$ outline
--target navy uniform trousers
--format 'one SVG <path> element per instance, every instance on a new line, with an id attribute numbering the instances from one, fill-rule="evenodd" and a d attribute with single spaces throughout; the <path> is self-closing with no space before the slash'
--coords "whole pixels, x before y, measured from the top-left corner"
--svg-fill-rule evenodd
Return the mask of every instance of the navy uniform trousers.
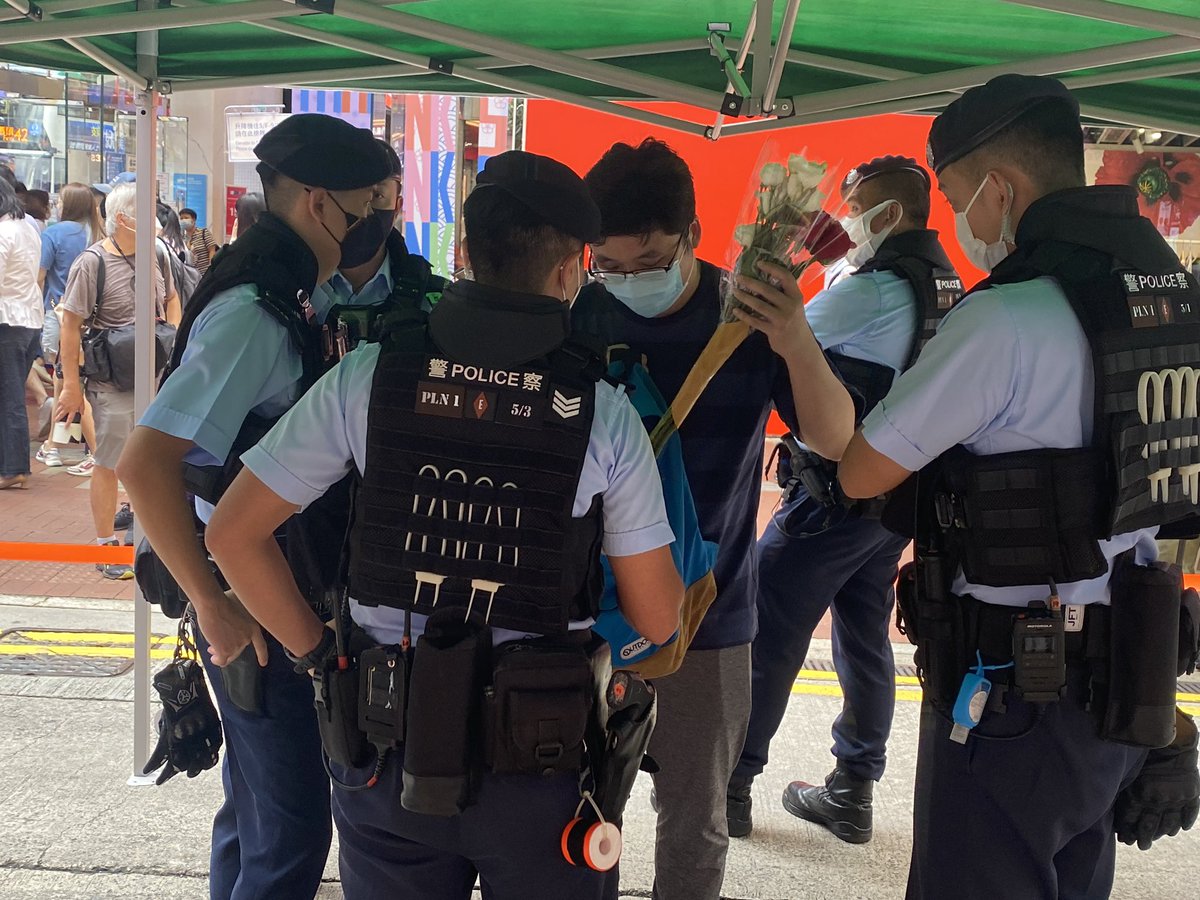
<path id="1" fill-rule="evenodd" d="M 755 777 L 767 765 L 769 744 L 781 724 L 795 679 L 808 653 L 813 632 L 828 609 L 833 611 L 833 656 L 844 697 L 843 709 L 833 725 L 834 753 L 841 766 L 860 778 L 878 780 L 883 774 L 895 700 L 894 661 L 888 632 L 898 561 L 908 542 L 873 520 L 862 519 L 841 508 L 829 511 L 802 490 L 776 513 L 758 544 L 759 560 L 758 631 L 752 646 L 752 706 L 746 741 L 734 777 Z"/>
<path id="2" fill-rule="evenodd" d="M 329 780 L 323 768 L 311 677 L 297 673 L 279 643 L 268 635 L 269 663 L 263 670 L 264 714 L 247 714 L 229 701 L 218 667 L 211 662 L 206 641 L 198 633 L 198 645 L 221 718 L 224 737 L 222 772 L 225 800 L 214 818 L 210 867 L 210 900 L 310 900 L 317 892 L 326 863 L 332 835 Z"/>
<path id="3" fill-rule="evenodd" d="M 469 900 L 478 876 L 483 900 L 617 900 L 618 866 L 605 874 L 569 864 L 560 852 L 563 829 L 572 820 L 580 799 L 578 776 L 484 775 L 473 804 L 457 816 L 442 817 L 411 813 L 401 807 L 402 754 L 392 753 L 376 786 L 355 792 L 334 786 L 333 809 L 339 837 L 340 873 L 345 900 Z M 362 770 L 348 772 L 333 765 L 337 778 L 347 784 L 363 784 L 374 769 L 374 760 Z"/>
<path id="4" fill-rule="evenodd" d="M 914 841 L 907 893 L 908 900 L 1103 900 L 1110 895 L 1114 875 L 1115 847 L 1113 806 L 1116 794 L 1139 773 L 1147 751 L 1099 739 L 1094 715 L 1083 708 L 1088 694 L 1086 671 L 1073 665 L 1069 670 L 1067 695 L 1058 702 L 1036 705 L 1005 696 L 1005 713 L 988 711 L 963 745 L 950 740 L 951 721 L 927 701 L 922 704 L 915 789 Z"/>

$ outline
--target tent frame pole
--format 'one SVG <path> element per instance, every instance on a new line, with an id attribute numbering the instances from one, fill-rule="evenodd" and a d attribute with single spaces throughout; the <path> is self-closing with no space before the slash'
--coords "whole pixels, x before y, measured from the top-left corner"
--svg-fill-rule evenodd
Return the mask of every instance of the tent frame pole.
<path id="1" fill-rule="evenodd" d="M 762 114 L 766 115 L 775 111 L 778 90 L 787 61 L 801 0 L 787 0 L 779 36 L 774 46 L 766 88 L 762 96 Z"/>
<path id="2" fill-rule="evenodd" d="M 157 260 L 155 249 L 156 230 L 157 146 L 157 93 L 149 88 L 138 91 L 136 131 L 137 173 L 136 194 L 135 279 L 135 345 L 136 349 L 134 402 L 135 420 L 139 420 L 153 399 L 155 368 L 155 292 Z M 151 608 L 135 582 L 134 599 L 134 708 L 133 769 L 128 783 L 132 786 L 153 784 L 154 777 L 141 775 L 141 770 L 151 753 Z M 137 34 L 138 67 L 143 83 L 152 84 L 157 74 L 158 56 L 158 32 L 150 31 Z M 138 0 L 138 9 L 153 9 L 157 0 Z M 135 541 L 141 537 L 139 528 L 135 533 Z"/>
<path id="3" fill-rule="evenodd" d="M 702 125 L 644 110 L 640 110 L 539 85 L 519 79 L 456 65 L 454 71 L 457 76 L 485 85 L 530 96 L 541 97 L 583 106 L 601 112 L 698 135 L 705 133 Z M 390 60 L 401 65 L 419 67 L 429 71 L 429 58 L 299 25 L 259 22 L 254 25 L 264 29 Z"/>
<path id="4" fill-rule="evenodd" d="M 304 14 L 295 4 L 284 0 L 240 0 L 240 2 L 183 8 L 175 7 L 155 7 L 107 16 L 91 16 L 40 22 L 16 23 L 4 26 L 1 41 L 5 45 L 146 32 L 198 26 L 225 24 L 236 19 L 252 21 L 300 16 Z"/>
<path id="5" fill-rule="evenodd" d="M 1107 0 L 1003 0 L 1010 4 L 1085 18 L 1092 20 L 1124 25 L 1164 33 L 1200 39 L 1200 18 L 1174 13 L 1161 12 L 1137 8 Z"/>
<path id="6" fill-rule="evenodd" d="M 723 98 L 719 93 L 618 67 L 607 63 L 584 59 L 555 51 L 542 50 L 396 10 L 378 7 L 363 0 L 338 0 L 338 14 L 351 20 L 454 45 L 467 50 L 510 58 L 522 65 L 527 65 L 609 86 L 644 94 L 648 99 L 674 101 L 705 109 L 720 110 Z"/>
<path id="7" fill-rule="evenodd" d="M 909 97 L 915 97 L 948 91 L 961 91 L 984 83 L 997 75 L 1011 73 L 1040 75 L 1136 62 L 1200 50 L 1200 43 L 1189 37 L 1163 37 L 1104 47 L 999 64 L 971 67 L 926 75 L 914 75 L 883 84 L 874 84 L 840 89 L 792 98 L 797 115 L 853 107 Z"/>

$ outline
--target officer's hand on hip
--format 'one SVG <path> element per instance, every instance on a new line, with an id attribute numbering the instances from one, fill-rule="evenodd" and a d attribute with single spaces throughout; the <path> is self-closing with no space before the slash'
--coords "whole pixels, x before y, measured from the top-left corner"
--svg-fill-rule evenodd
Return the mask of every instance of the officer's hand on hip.
<path id="1" fill-rule="evenodd" d="M 244 608 L 233 592 L 229 590 L 219 601 L 206 604 L 203 609 L 197 608 L 197 619 L 200 630 L 209 644 L 209 652 L 214 664 L 224 667 L 238 658 L 247 645 L 253 644 L 259 664 L 265 667 L 268 662 L 268 651 L 264 635 L 259 625 Z"/>
<path id="2" fill-rule="evenodd" d="M 796 280 L 788 270 L 776 265 L 760 261 L 757 266 L 769 282 L 737 275 L 735 296 L 747 309 L 734 308 L 733 313 L 741 321 L 766 335 L 773 350 L 782 357 L 787 358 L 799 350 L 805 343 L 815 341 L 804 315 L 804 299 Z"/>

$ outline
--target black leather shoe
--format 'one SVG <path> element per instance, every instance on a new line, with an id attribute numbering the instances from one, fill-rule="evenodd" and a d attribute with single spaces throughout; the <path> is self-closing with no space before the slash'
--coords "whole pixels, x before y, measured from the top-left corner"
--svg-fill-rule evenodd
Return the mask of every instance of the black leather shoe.
<path id="1" fill-rule="evenodd" d="M 752 778 L 733 776 L 727 788 L 727 814 L 728 832 L 730 837 L 739 838 L 748 836 L 753 830 L 751 789 Z"/>
<path id="2" fill-rule="evenodd" d="M 859 778 L 839 767 L 827 776 L 823 786 L 815 786 L 799 781 L 791 783 L 784 791 L 782 802 L 785 809 L 797 817 L 822 825 L 843 841 L 855 844 L 870 842 L 873 832 L 873 780 Z"/>

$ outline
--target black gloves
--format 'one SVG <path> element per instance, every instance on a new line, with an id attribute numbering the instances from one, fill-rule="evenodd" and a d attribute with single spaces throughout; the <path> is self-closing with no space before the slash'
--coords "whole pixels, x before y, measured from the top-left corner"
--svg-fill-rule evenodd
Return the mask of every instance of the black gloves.
<path id="1" fill-rule="evenodd" d="M 1153 841 L 1164 836 L 1173 836 L 1192 827 L 1200 810 L 1200 774 L 1198 770 L 1198 737 L 1196 725 L 1190 716 L 1177 709 L 1175 740 L 1167 747 L 1151 750 L 1137 778 L 1116 797 L 1114 829 L 1119 840 L 1130 845 L 1136 843 L 1141 850 L 1149 849 Z"/>
<path id="2" fill-rule="evenodd" d="M 210 697 L 200 664 L 192 658 L 177 658 L 157 673 L 153 683 L 163 702 L 163 708 L 158 721 L 159 741 L 142 773 L 149 774 L 166 763 L 156 782 L 159 786 L 180 772 L 186 772 L 189 779 L 217 764 L 222 740 L 220 721 Z"/>

